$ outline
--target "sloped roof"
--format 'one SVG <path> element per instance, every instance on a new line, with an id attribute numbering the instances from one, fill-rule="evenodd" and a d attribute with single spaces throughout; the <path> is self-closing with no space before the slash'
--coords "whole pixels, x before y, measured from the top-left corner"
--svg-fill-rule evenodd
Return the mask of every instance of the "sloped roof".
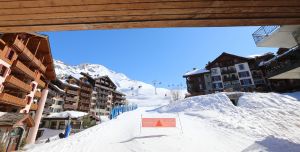
<path id="1" fill-rule="evenodd" d="M 205 73 L 209 73 L 211 71 L 204 69 L 195 69 L 193 70 L 188 72 L 183 75 L 183 77 L 187 77 L 188 76 L 201 74 Z"/>
<path id="2" fill-rule="evenodd" d="M 27 124 L 27 126 L 32 127 L 34 124 L 34 122 L 32 118 L 27 114 L 19 113 L 15 113 L 1 112 L 0 117 L 0 126 L 13 126 L 19 122 L 26 122 Z"/>
<path id="3" fill-rule="evenodd" d="M 111 80 L 109 76 L 105 75 L 105 76 L 98 77 L 97 79 L 101 79 L 102 78 L 107 79 L 112 83 L 115 88 L 117 88 L 117 87 L 113 81 Z"/>
<path id="4" fill-rule="evenodd" d="M 220 55 L 206 66 L 206 68 L 210 69 L 208 68 L 215 63 L 223 57 L 226 56 L 230 56 L 234 58 L 238 58 L 242 60 L 248 61 L 250 58 L 240 56 L 228 53 L 224 52 Z"/>

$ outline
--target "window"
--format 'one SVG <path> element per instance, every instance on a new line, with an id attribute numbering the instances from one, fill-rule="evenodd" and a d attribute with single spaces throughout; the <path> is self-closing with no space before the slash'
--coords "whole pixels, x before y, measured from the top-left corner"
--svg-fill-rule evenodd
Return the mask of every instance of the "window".
<path id="1" fill-rule="evenodd" d="M 222 83 L 214 83 L 213 86 L 214 89 L 222 89 L 223 87 Z"/>
<path id="2" fill-rule="evenodd" d="M 58 101 L 57 104 L 59 105 L 63 105 L 63 101 Z"/>
<path id="3" fill-rule="evenodd" d="M 240 80 L 242 86 L 243 85 L 252 85 L 252 83 L 251 79 L 242 79 L 244 80 Z"/>
<path id="4" fill-rule="evenodd" d="M 0 76 L 4 77 L 5 73 L 7 69 L 7 67 L 3 65 L 0 65 Z"/>
<path id="5" fill-rule="evenodd" d="M 244 71 L 246 72 L 239 72 L 239 77 L 241 78 L 245 77 L 249 77 L 250 76 L 249 71 Z"/>
<path id="6" fill-rule="evenodd" d="M 217 75 L 218 73 L 217 69 L 213 69 L 211 70 L 212 74 L 213 75 Z"/>
<path id="7" fill-rule="evenodd" d="M 221 76 L 212 76 L 212 81 L 221 81 Z"/>
<path id="8" fill-rule="evenodd" d="M 12 50 L 10 50 L 7 55 L 7 58 L 10 60 L 12 60 L 13 57 L 15 52 Z"/>
<path id="9" fill-rule="evenodd" d="M 239 69 L 240 70 L 244 70 L 245 69 L 244 64 L 240 64 L 238 65 Z"/>

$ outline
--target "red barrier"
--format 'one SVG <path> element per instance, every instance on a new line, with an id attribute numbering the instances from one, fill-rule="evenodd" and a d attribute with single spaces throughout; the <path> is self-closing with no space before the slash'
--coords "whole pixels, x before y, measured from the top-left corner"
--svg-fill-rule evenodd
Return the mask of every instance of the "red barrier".
<path id="1" fill-rule="evenodd" d="M 142 118 L 142 127 L 176 127 L 176 119 L 174 118 Z"/>

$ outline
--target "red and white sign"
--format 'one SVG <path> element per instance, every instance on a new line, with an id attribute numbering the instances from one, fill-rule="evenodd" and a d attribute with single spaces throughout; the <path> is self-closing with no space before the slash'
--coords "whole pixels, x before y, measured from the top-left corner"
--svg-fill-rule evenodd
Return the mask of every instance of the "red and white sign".
<path id="1" fill-rule="evenodd" d="M 142 118 L 142 127 L 176 127 L 176 118 Z"/>

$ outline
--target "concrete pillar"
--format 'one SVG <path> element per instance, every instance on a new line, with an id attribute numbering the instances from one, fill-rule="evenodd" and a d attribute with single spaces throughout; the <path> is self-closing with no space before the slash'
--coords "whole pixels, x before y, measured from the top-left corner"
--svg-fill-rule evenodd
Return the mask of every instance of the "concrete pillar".
<path id="1" fill-rule="evenodd" d="M 46 101 L 48 93 L 48 88 L 44 88 L 46 89 L 43 89 L 41 98 L 38 104 L 38 108 L 35 115 L 34 119 L 34 123 L 35 123 L 33 127 L 31 128 L 30 129 L 27 139 L 27 144 L 34 144 L 35 142 L 36 137 L 38 130 L 39 126 L 42 116 L 42 115 Z"/>

